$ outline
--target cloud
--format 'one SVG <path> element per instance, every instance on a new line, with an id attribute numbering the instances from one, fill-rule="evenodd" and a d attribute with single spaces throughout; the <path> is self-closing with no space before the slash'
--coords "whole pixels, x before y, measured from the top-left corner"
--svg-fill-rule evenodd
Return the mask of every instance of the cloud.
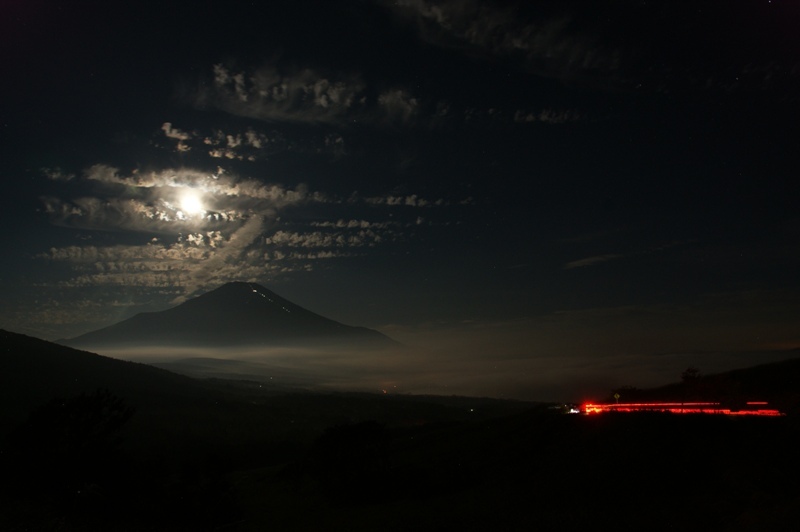
<path id="1" fill-rule="evenodd" d="M 251 252 L 254 244 L 258 244 L 265 227 L 265 221 L 258 215 L 247 220 L 226 238 L 221 231 L 198 232 L 180 236 L 177 241 L 167 246 L 155 238 L 143 245 L 89 246 L 70 246 L 52 249 L 38 258 L 69 264 L 76 274 L 59 285 L 65 287 L 128 286 L 151 287 L 170 287 L 190 294 L 200 288 L 233 280 L 254 281 L 286 268 L 270 264 L 269 257 L 263 253 Z"/>
<path id="2" fill-rule="evenodd" d="M 193 149 L 185 142 L 192 139 L 192 135 L 174 127 L 173 129 L 171 122 L 164 122 L 161 127 L 161 129 L 168 138 L 179 141 L 174 148 L 180 152 L 186 152 Z"/>
<path id="3" fill-rule="evenodd" d="M 71 173 L 67 173 L 63 171 L 60 168 L 57 167 L 53 168 L 42 168 L 41 171 L 48 179 L 55 181 L 70 181 L 75 178 L 75 174 Z"/>
<path id="4" fill-rule="evenodd" d="M 402 87 L 377 88 L 368 86 L 358 75 L 342 76 L 334 80 L 308 68 L 297 68 L 281 74 L 272 64 L 251 71 L 234 74 L 223 64 L 213 66 L 213 83 L 198 90 L 194 103 L 199 107 L 213 106 L 235 115 L 270 122 L 325 124 L 344 126 L 356 122 L 377 127 L 422 127 L 426 128 L 459 127 L 465 125 L 506 124 L 535 121 L 547 124 L 555 124 L 579 120 L 580 116 L 576 110 L 562 110 L 546 107 L 540 110 L 523 110 L 503 109 L 502 105 L 480 108 L 453 103 L 436 95 L 420 95 Z M 268 146 L 271 139 L 252 130 L 244 134 L 226 134 L 220 131 L 205 136 L 203 143 L 209 146 L 208 153 L 213 158 L 254 161 L 259 157 L 258 151 Z M 343 154 L 344 140 L 341 135 L 327 133 L 316 151 L 331 151 L 337 155 Z"/>
<path id="5" fill-rule="evenodd" d="M 48 259 L 76 264 L 93 264 L 96 270 L 90 275 L 83 271 L 80 282 L 110 282 L 137 273 L 144 279 L 133 284 L 158 285 L 162 280 L 144 278 L 145 273 L 160 273 L 169 270 L 171 275 L 196 278 L 198 283 L 213 280 L 212 270 L 223 276 L 227 271 L 222 267 L 237 242 L 245 242 L 245 247 L 257 242 L 262 251 L 252 257 L 253 267 L 263 267 L 265 260 L 299 261 L 341 257 L 343 253 L 321 253 L 326 250 L 371 247 L 400 238 L 399 229 L 420 226 L 420 221 L 373 220 L 337 218 L 310 222 L 311 231 L 289 230 L 279 215 L 288 208 L 324 203 L 335 209 L 337 203 L 347 208 L 354 201 L 362 201 L 373 206 L 427 208 L 445 204 L 442 200 L 433 202 L 415 195 L 374 197 L 361 200 L 352 195 L 346 202 L 319 192 L 312 192 L 302 184 L 293 188 L 235 176 L 220 170 L 210 172 L 184 168 L 125 173 L 112 166 L 97 163 L 86 170 L 80 180 L 83 185 L 94 185 L 94 194 L 68 198 L 50 196 L 41 198 L 45 209 L 55 224 L 94 230 L 134 232 L 145 235 L 179 235 L 176 243 L 165 247 L 158 238 L 143 246 L 99 248 L 92 246 L 75 246 L 51 250 Z M 163 264 L 182 261 L 188 264 L 211 263 L 211 268 L 192 267 L 191 271 L 178 267 L 164 268 Z M 202 208 L 185 207 L 188 195 Z M 316 250 L 302 255 L 291 249 Z M 254 137 L 242 136 L 242 142 L 253 142 Z M 286 264 L 287 269 L 308 267 Z M 272 232 L 264 234 L 268 224 Z"/>
<path id="6" fill-rule="evenodd" d="M 413 120 L 419 111 L 419 104 L 418 100 L 405 90 L 396 89 L 387 91 L 379 95 L 378 102 L 387 120 L 391 123 L 400 123 L 404 124 Z"/>
<path id="7" fill-rule="evenodd" d="M 339 134 L 327 134 L 324 139 L 324 150 L 320 148 L 318 152 L 326 151 L 332 154 L 335 158 L 339 158 L 347 154 L 347 151 L 345 147 L 345 140 L 343 136 Z"/>
<path id="8" fill-rule="evenodd" d="M 266 65 L 249 72 L 240 72 L 235 75 L 223 64 L 213 66 L 214 80 L 212 87 L 199 90 L 195 102 L 199 107 L 213 106 L 235 115 L 266 121 L 297 123 L 319 123 L 345 125 L 356 122 L 378 126 L 397 125 L 407 126 L 440 124 L 446 116 L 447 106 L 427 109 L 420 97 L 403 88 L 389 88 L 381 91 L 368 87 L 359 75 L 340 75 L 335 78 L 323 75 L 310 68 L 297 68 L 281 73 L 274 65 Z M 324 147 L 342 151 L 343 141 L 342 135 L 327 135 L 324 140 Z M 220 147 L 212 154 L 217 157 L 232 157 L 231 153 Z"/>
<path id="9" fill-rule="evenodd" d="M 68 200 L 52 197 L 43 197 L 42 201 L 46 212 L 55 224 L 86 229 L 107 230 L 150 231 L 158 233 L 173 232 L 182 228 L 194 226 L 199 223 L 217 223 L 234 221 L 241 218 L 241 214 L 234 211 L 204 215 L 203 219 L 188 216 L 174 203 L 164 199 L 141 200 L 133 198 L 117 198 L 81 197 Z"/>
<path id="10" fill-rule="evenodd" d="M 316 253 L 271 255 L 268 243 L 263 237 L 268 225 L 277 223 L 279 213 L 289 207 L 329 201 L 323 194 L 309 191 L 303 184 L 293 188 L 238 177 L 222 172 L 212 173 L 189 169 L 166 169 L 161 171 L 124 174 L 117 168 L 98 164 L 89 168 L 81 178 L 82 184 L 94 185 L 95 195 L 64 199 L 50 196 L 42 198 L 44 209 L 56 224 L 93 230 L 126 231 L 149 235 L 145 244 L 101 247 L 91 245 L 54 248 L 38 257 L 70 266 L 67 278 L 60 283 L 63 287 L 124 286 L 173 288 L 179 290 L 183 297 L 210 286 L 233 280 L 262 281 L 287 272 L 310 269 L 311 262 L 342 255 Z M 373 245 L 382 239 L 376 232 L 361 228 L 358 233 L 325 238 L 313 233 L 305 236 L 298 233 L 271 248 L 298 246 L 310 248 L 331 246 L 330 238 L 346 247 Z M 199 212 L 189 211 L 183 207 L 185 195 L 190 193 L 204 206 Z M 171 236 L 177 240 L 168 245 L 152 235 Z"/>
<path id="11" fill-rule="evenodd" d="M 218 248 L 205 260 L 199 263 L 197 268 L 190 269 L 187 273 L 187 279 L 184 285 L 187 296 L 211 284 L 220 284 L 232 280 L 255 280 L 264 273 L 250 261 L 245 260 L 244 251 L 260 237 L 264 229 L 264 220 L 257 216 L 249 219 L 243 226 L 233 233 L 226 243 Z"/>
<path id="12" fill-rule="evenodd" d="M 210 167 L 154 167 L 133 170 L 104 162 L 88 166 L 83 172 L 69 173 L 56 167 L 41 170 L 49 179 L 61 181 L 51 194 L 41 198 L 43 210 L 56 225 L 80 229 L 81 244 L 53 247 L 36 257 L 51 270 L 51 282 L 41 288 L 66 294 L 62 308 L 51 307 L 49 321 L 59 338 L 110 324 L 122 317 L 99 314 L 94 307 L 80 308 L 69 305 L 91 291 L 122 295 L 135 294 L 123 307 L 138 310 L 157 310 L 229 281 L 274 283 L 300 272 L 307 272 L 323 266 L 323 262 L 363 255 L 370 249 L 403 240 L 408 232 L 420 230 L 413 220 L 421 221 L 415 209 L 445 205 L 443 200 L 433 201 L 416 194 L 391 194 L 364 199 L 354 192 L 338 198 L 300 184 L 271 183 L 224 169 L 209 158 Z M 192 150 L 192 161 L 210 150 L 219 150 L 236 160 L 265 154 L 279 143 L 289 144 L 280 134 L 249 127 L 237 130 L 178 128 L 166 121 L 155 135 L 171 148 L 172 140 Z M 311 112 L 302 105 L 314 106 L 314 113 L 346 114 L 365 104 L 349 100 L 332 82 L 312 85 L 304 105 L 287 103 L 289 111 Z M 243 104 L 253 103 L 247 78 L 218 68 L 217 76 Z M 401 91 L 388 93 L 382 104 L 402 121 L 413 115 L 413 96 Z M 343 151 L 346 136 L 330 128 L 318 128 L 315 146 L 334 154 Z M 369 117 L 380 116 L 375 95 Z M 406 207 L 406 213 L 390 212 Z M 101 235 L 98 231 L 119 233 Z M 98 245 L 114 241 L 117 245 Z"/>
<path id="13" fill-rule="evenodd" d="M 181 140 L 188 140 L 192 138 L 191 135 L 176 128 L 173 128 L 171 122 L 164 122 L 161 129 L 162 129 L 167 137 L 172 139 Z"/>
<path id="14" fill-rule="evenodd" d="M 415 207 L 426 207 L 434 205 L 439 206 L 443 205 L 447 202 L 441 199 L 432 202 L 426 199 L 420 197 L 415 194 L 404 196 L 394 196 L 392 195 L 380 197 L 369 197 L 364 199 L 364 202 L 375 205 L 402 206 Z"/>
<path id="15" fill-rule="evenodd" d="M 182 239 L 169 247 L 160 243 L 158 239 L 153 239 L 145 245 L 121 245 L 104 247 L 92 246 L 70 246 L 59 248 L 53 248 L 39 257 L 57 261 L 65 261 L 75 264 L 91 265 L 99 270 L 131 269 L 126 265 L 135 264 L 135 268 L 139 268 L 144 264 L 151 264 L 171 262 L 187 262 L 198 261 L 208 258 L 210 252 L 215 248 L 220 247 L 221 233 L 216 230 L 205 234 L 199 233 L 188 239 Z"/>
<path id="16" fill-rule="evenodd" d="M 371 230 L 360 230 L 353 234 L 337 233 L 325 233 L 317 231 L 306 233 L 293 232 L 280 230 L 265 238 L 265 243 L 278 246 L 312 248 L 351 247 L 373 246 L 383 240 L 381 235 Z"/>
<path id="17" fill-rule="evenodd" d="M 784 101 L 796 94 L 800 77 L 793 46 L 786 46 L 785 31 L 763 32 L 741 32 L 751 21 L 753 9 L 731 9 L 722 16 L 714 9 L 687 9 L 683 2 L 502 2 L 487 0 L 379 0 L 386 8 L 415 27 L 421 39 L 437 46 L 488 58 L 509 60 L 523 70 L 547 77 L 606 88 L 666 92 L 690 90 L 722 93 L 768 91 Z M 702 52 L 710 37 L 717 44 L 710 64 L 708 54 Z M 764 21 L 777 28 L 774 9 L 766 8 Z"/>
<path id="18" fill-rule="evenodd" d="M 581 268 L 621 258 L 623 257 L 623 255 L 617 254 L 606 254 L 604 255 L 594 256 L 570 262 L 564 265 L 564 269 L 570 269 Z"/>
<path id="19" fill-rule="evenodd" d="M 190 146 L 185 142 L 192 139 L 192 135 L 176 128 L 173 128 L 171 122 L 164 122 L 161 128 L 165 135 L 167 137 L 178 141 L 176 147 L 177 151 L 184 152 L 191 150 Z"/>
<path id="20" fill-rule="evenodd" d="M 601 263 L 624 258 L 632 258 L 667 252 L 672 249 L 681 246 L 687 242 L 680 241 L 671 241 L 652 245 L 648 247 L 635 250 L 630 250 L 622 254 L 617 253 L 613 254 L 606 254 L 593 256 L 569 262 L 564 265 L 564 269 L 572 269 L 592 266 Z M 587 238 L 594 239 L 611 236 L 605 232 L 600 234 L 590 235 L 573 239 L 574 242 L 585 241 Z"/>
<path id="21" fill-rule="evenodd" d="M 533 122 L 549 124 L 559 124 L 576 121 L 581 118 L 580 114 L 574 110 L 557 110 L 549 108 L 537 112 L 518 110 L 514 113 L 513 121 L 517 123 L 533 123 Z"/>
<path id="22" fill-rule="evenodd" d="M 371 222 L 364 220 L 346 220 L 340 219 L 334 222 L 330 221 L 322 222 L 313 222 L 309 225 L 313 227 L 327 228 L 368 229 L 384 229 L 392 225 L 388 222 Z"/>
<path id="23" fill-rule="evenodd" d="M 291 261 L 301 261 L 299 262 L 324 260 L 357 256 L 359 254 L 349 251 L 345 251 L 337 249 L 331 249 L 308 251 L 286 251 L 276 248 L 263 254 L 272 262 Z"/>
<path id="24" fill-rule="evenodd" d="M 602 37 L 606 30 L 602 21 L 595 21 L 587 27 L 574 24 L 574 16 L 565 11 L 541 14 L 535 17 L 518 9 L 480 0 L 444 0 L 435 2 L 427 0 L 397 0 L 383 3 L 401 17 L 415 21 L 421 38 L 431 43 L 450 48 L 467 47 L 494 55 L 522 57 L 527 69 L 560 77 L 572 77 L 591 73 L 605 75 L 618 71 L 622 58 L 622 50 L 607 44 Z"/>
<path id="25" fill-rule="evenodd" d="M 262 155 L 265 148 L 276 141 L 265 134 L 258 132 L 249 127 L 244 133 L 230 133 L 226 134 L 220 130 L 216 130 L 212 135 L 206 136 L 203 140 L 203 144 L 212 148 L 207 151 L 209 155 L 214 158 L 223 158 L 239 160 L 255 161 Z"/>
<path id="26" fill-rule="evenodd" d="M 214 79 L 213 88 L 199 93 L 195 102 L 201 106 L 212 105 L 235 115 L 271 121 L 314 123 L 340 122 L 364 102 L 365 86 L 358 76 L 342 76 L 332 79 L 310 69 L 280 72 L 274 66 L 265 66 L 251 72 L 233 72 L 220 63 L 213 66 Z"/>
<path id="27" fill-rule="evenodd" d="M 42 197 L 45 210 L 56 224 L 95 229 L 170 232 L 192 228 L 218 228 L 232 222 L 238 223 L 248 218 L 251 213 L 273 218 L 280 210 L 290 206 L 313 202 L 329 202 L 323 193 L 309 191 L 305 184 L 290 188 L 277 184 L 269 184 L 228 174 L 217 174 L 190 169 L 169 169 L 153 172 L 136 172 L 123 176 L 118 169 L 107 165 L 98 164 L 88 168 L 83 180 L 100 185 L 96 195 L 69 199 Z M 203 208 L 200 212 L 189 213 L 182 205 L 182 198 L 188 192 L 200 198 Z"/>
<path id="28" fill-rule="evenodd" d="M 328 213 L 338 205 L 350 210 L 350 204 L 310 190 L 302 184 L 292 188 L 231 175 L 219 169 L 213 172 L 190 169 L 166 169 L 157 171 L 124 173 L 114 166 L 98 164 L 87 169 L 76 184 L 93 188 L 95 194 L 70 198 L 42 197 L 46 211 L 54 223 L 84 229 L 133 232 L 139 235 L 128 238 L 144 238 L 141 244 L 108 246 L 80 245 L 53 248 L 37 257 L 68 268 L 58 286 L 62 288 L 131 287 L 171 290 L 173 303 L 204 289 L 233 280 L 267 282 L 277 276 L 311 269 L 316 262 L 354 256 L 354 250 L 373 247 L 399 238 L 398 230 L 413 224 L 390 221 L 339 218 L 310 222 L 311 231 L 287 230 L 287 226 L 299 224 L 281 216 L 290 207 L 307 207 L 326 202 Z M 413 194 L 406 196 L 387 196 L 381 205 L 430 206 L 429 202 Z M 185 211 L 181 198 L 189 192 L 204 206 L 199 212 Z M 241 142 L 253 142 L 244 135 Z"/>
<path id="29" fill-rule="evenodd" d="M 237 161 L 256 162 L 277 154 L 286 152 L 329 153 L 338 158 L 345 154 L 345 138 L 341 133 L 319 132 L 312 134 L 294 135 L 288 138 L 285 129 L 272 129 L 268 132 L 251 127 L 241 130 L 231 130 L 195 128 L 192 133 L 187 133 L 174 127 L 171 123 L 165 122 L 160 129 L 169 137 L 178 141 L 176 148 L 179 152 L 193 151 L 195 155 L 205 154 L 210 158 Z"/>

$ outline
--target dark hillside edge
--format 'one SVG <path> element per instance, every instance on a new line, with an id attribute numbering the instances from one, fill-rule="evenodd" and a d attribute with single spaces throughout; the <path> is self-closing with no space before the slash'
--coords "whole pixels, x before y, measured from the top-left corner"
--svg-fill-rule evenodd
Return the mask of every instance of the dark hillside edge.
<path id="1" fill-rule="evenodd" d="M 203 401 L 208 394 L 198 382 L 184 376 L 143 364 L 119 360 L 72 348 L 0 329 L 0 400 L 4 406 L 1 411 L 4 422 L 14 419 L 47 401 L 57 397 L 69 397 L 92 392 L 98 389 L 106 389 L 136 405 L 150 405 L 154 406 L 195 404 Z"/>

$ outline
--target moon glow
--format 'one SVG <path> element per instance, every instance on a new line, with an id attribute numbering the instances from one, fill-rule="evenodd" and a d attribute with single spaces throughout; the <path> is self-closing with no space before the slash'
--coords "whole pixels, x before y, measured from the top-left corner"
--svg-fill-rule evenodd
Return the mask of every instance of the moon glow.
<path id="1" fill-rule="evenodd" d="M 185 214 L 190 215 L 194 215 L 199 214 L 205 211 L 201 198 L 195 191 L 188 191 L 183 193 L 180 199 L 180 205 Z"/>

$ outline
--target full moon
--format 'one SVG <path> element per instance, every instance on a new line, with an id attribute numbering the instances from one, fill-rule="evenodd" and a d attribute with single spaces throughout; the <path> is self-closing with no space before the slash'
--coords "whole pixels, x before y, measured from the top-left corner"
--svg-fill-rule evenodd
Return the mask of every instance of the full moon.
<path id="1" fill-rule="evenodd" d="M 205 210 L 199 195 L 196 192 L 190 191 L 183 194 L 180 200 L 180 204 L 182 209 L 185 213 L 190 215 L 199 214 Z"/>

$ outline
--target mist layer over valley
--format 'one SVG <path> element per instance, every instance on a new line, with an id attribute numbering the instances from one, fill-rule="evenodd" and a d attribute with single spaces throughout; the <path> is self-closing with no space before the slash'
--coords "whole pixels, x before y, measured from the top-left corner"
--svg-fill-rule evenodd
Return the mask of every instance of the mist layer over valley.
<path id="1" fill-rule="evenodd" d="M 685 368 L 697 364 L 698 357 L 702 359 L 704 372 L 720 372 L 748 366 L 754 358 L 767 363 L 798 357 L 795 351 L 728 353 L 710 353 L 700 357 L 691 353 L 667 355 L 643 362 L 635 356 L 620 356 L 607 359 L 600 369 L 590 355 L 569 357 L 555 356 L 526 357 L 514 352 L 494 352 L 475 347 L 470 351 L 454 342 L 428 348 L 409 346 L 372 351 L 295 348 L 190 348 L 160 347 L 113 349 L 97 349 L 98 353 L 117 359 L 144 363 L 196 378 L 236 379 L 257 382 L 264 387 L 279 390 L 356 391 L 369 393 L 454 395 L 536 401 L 577 402 L 605 398 L 610 390 L 626 386 L 660 386 L 677 379 Z"/>
<path id="2" fill-rule="evenodd" d="M 193 377 L 255 380 L 270 388 L 385 393 L 481 396 L 532 401 L 581 401 L 604 396 L 611 389 L 627 385 L 658 386 L 674 380 L 686 367 L 699 365 L 707 372 L 725 371 L 759 362 L 773 362 L 797 356 L 792 349 L 743 343 L 740 337 L 720 338 L 708 322 L 705 327 L 705 339 L 696 340 L 694 331 L 679 323 L 672 326 L 677 333 L 667 337 L 656 324 L 669 318 L 656 311 L 636 315 L 636 329 L 629 329 L 620 324 L 619 313 L 629 322 L 631 312 L 566 313 L 471 328 L 463 326 L 452 330 L 442 327 L 410 331 L 401 327 L 385 327 L 386 334 L 370 329 L 345 325 L 302 308 L 259 284 L 232 282 L 160 312 L 146 313 L 60 343 L 119 359 L 146 363 Z"/>

